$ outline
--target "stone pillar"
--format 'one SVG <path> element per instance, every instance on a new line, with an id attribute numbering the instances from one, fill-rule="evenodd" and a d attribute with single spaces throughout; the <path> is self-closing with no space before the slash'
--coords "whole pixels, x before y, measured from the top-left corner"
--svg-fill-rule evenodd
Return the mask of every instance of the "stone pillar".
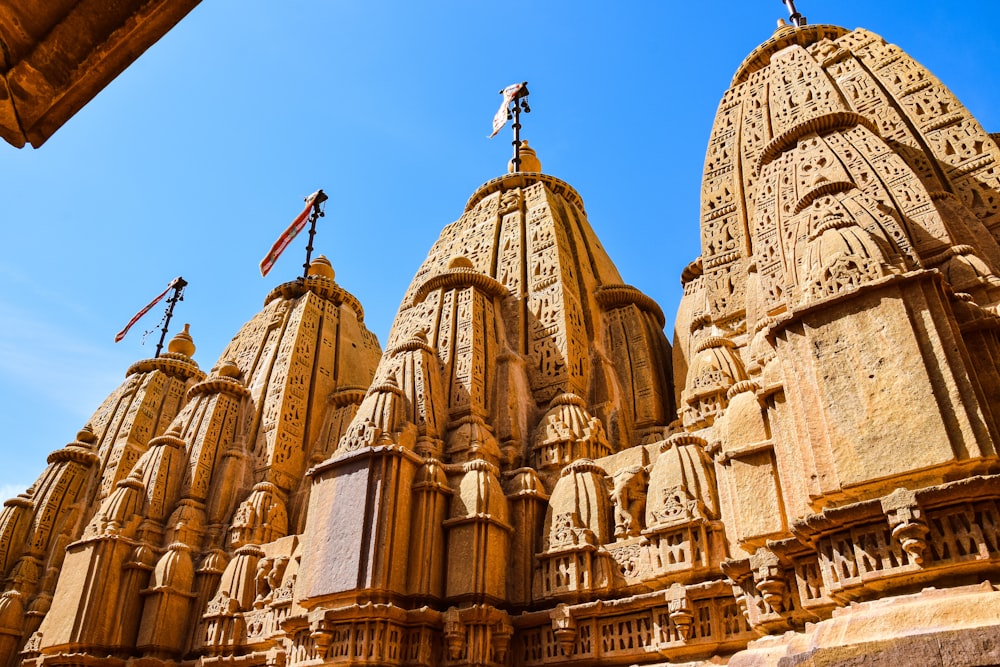
<path id="1" fill-rule="evenodd" d="M 548 498 L 541 479 L 533 468 L 521 468 L 515 471 L 507 484 L 507 496 L 510 513 L 510 521 L 513 528 L 508 567 L 507 594 L 509 602 L 520 605 L 527 605 L 532 602 L 531 587 L 534 574 L 535 556 L 541 549 L 541 535 Z"/>
<path id="2" fill-rule="evenodd" d="M 407 587 L 412 501 L 411 490 L 422 459 L 408 448 L 394 443 L 345 451 L 312 470 L 313 481 L 303 546 L 298 595 L 302 605 L 310 608 L 326 600 L 387 599 L 405 594 Z"/>
<path id="3" fill-rule="evenodd" d="M 496 467 L 484 460 L 476 459 L 463 464 L 464 474 L 451 503 L 450 518 L 444 523 L 448 538 L 446 596 L 451 601 L 495 602 L 504 601 L 506 593 L 506 566 L 508 558 L 511 527 L 509 523 L 507 501 L 501 488 Z"/>
<path id="4" fill-rule="evenodd" d="M 452 494 L 440 462 L 435 459 L 428 459 L 419 469 L 412 489 L 413 501 L 411 540 L 411 555 L 407 591 L 421 599 L 441 599 L 444 594 L 445 537 L 443 524 L 447 515 L 448 499 Z"/>
<path id="5" fill-rule="evenodd" d="M 191 603 L 195 596 L 191 593 L 194 581 L 194 567 L 189 546 L 182 543 L 172 543 L 154 567 L 150 588 L 144 592 L 145 596 L 143 612 L 136 647 L 148 655 L 166 658 L 179 658 L 182 654 L 187 636 L 184 620 L 191 616 Z"/>

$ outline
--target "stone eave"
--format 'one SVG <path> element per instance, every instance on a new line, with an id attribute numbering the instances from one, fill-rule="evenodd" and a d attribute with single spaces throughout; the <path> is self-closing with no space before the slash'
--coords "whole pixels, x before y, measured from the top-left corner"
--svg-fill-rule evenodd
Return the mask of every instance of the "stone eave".
<path id="1" fill-rule="evenodd" d="M 0 64 L 0 137 L 19 149 L 29 142 L 36 149 L 143 53 L 172 28 L 198 4 L 199 0 L 126 0 L 110 3 L 99 0 L 78 0 L 68 3 L 53 3 L 48 0 L 13 0 L 0 6 L 0 44 L 3 60 Z"/>

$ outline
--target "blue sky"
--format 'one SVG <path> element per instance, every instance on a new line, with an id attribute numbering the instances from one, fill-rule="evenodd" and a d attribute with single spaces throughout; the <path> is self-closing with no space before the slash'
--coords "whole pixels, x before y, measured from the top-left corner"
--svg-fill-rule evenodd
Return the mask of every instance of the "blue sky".
<path id="1" fill-rule="evenodd" d="M 153 356 L 156 334 L 141 344 L 141 333 L 158 322 L 163 308 L 155 309 L 117 346 L 112 337 L 134 313 L 178 274 L 191 282 L 172 330 L 189 321 L 201 367 L 208 370 L 230 338 L 260 307 L 268 290 L 300 272 L 306 237 L 300 236 L 265 280 L 256 265 L 311 192 L 322 186 L 330 196 L 315 245 L 334 265 L 339 283 L 358 297 L 366 308 L 366 323 L 384 342 L 404 290 L 443 226 L 459 217 L 469 195 L 482 183 L 504 172 L 510 149 L 509 130 L 487 141 L 501 87 L 518 80 L 530 81 L 532 113 L 523 118 L 523 134 L 539 152 L 544 171 L 571 183 L 583 197 L 592 225 L 625 279 L 657 300 L 668 315 L 668 335 L 680 295 L 679 272 L 698 255 L 699 186 L 704 153 L 717 104 L 743 57 L 772 34 L 776 19 L 787 15 L 780 0 L 685 2 L 678 0 L 604 2 L 336 1 L 206 0 L 36 151 L 0 145 L 0 212 L 7 248 L 0 261 L 0 496 L 19 493 L 43 470 L 47 453 L 70 441 L 134 360 Z M 908 51 L 948 85 L 989 131 L 1000 132 L 999 3 L 985 0 L 960 3 L 894 0 L 798 0 L 798 8 L 811 22 L 868 28 Z"/>

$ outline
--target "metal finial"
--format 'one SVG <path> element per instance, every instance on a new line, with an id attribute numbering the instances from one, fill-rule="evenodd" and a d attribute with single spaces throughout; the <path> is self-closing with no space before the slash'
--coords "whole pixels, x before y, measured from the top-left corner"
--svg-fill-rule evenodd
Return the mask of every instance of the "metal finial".
<path id="1" fill-rule="evenodd" d="M 806 17 L 804 16 L 796 10 L 794 0 L 782 0 L 789 12 L 791 22 L 794 26 L 799 27 L 805 26 L 807 23 Z"/>
<path id="2" fill-rule="evenodd" d="M 520 166 L 521 162 L 520 153 L 521 144 L 520 133 L 521 126 L 520 119 L 520 114 L 522 110 L 526 113 L 530 113 L 531 110 L 527 100 L 529 93 L 527 86 L 527 80 L 521 86 L 512 99 L 511 105 L 508 109 L 507 118 L 514 121 L 512 126 L 514 134 L 514 138 L 512 142 L 514 149 L 514 155 L 512 161 L 515 173 L 520 171 Z"/>
<path id="3" fill-rule="evenodd" d="M 325 213 L 320 205 L 327 201 L 329 197 L 320 189 L 311 196 L 311 202 L 312 210 L 309 218 L 310 226 L 305 261 L 303 265 L 304 271 L 303 276 L 303 280 L 308 278 L 311 261 L 311 256 L 313 249 L 313 243 L 316 231 L 316 224 L 319 217 L 324 217 Z"/>
<path id="4" fill-rule="evenodd" d="M 182 277 L 178 277 L 169 285 L 175 291 L 167 300 L 167 307 L 161 329 L 161 335 L 157 345 L 154 357 L 159 359 L 164 343 L 175 306 L 178 301 L 183 301 L 183 290 L 189 284 Z"/>

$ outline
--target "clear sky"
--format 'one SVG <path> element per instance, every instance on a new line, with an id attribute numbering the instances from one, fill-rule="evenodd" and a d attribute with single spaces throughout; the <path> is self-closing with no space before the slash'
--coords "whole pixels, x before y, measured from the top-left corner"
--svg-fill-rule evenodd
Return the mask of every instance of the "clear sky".
<path id="1" fill-rule="evenodd" d="M 592 225 L 626 281 L 658 300 L 668 317 L 668 336 L 680 296 L 679 272 L 700 253 L 698 227 L 700 175 L 715 109 L 739 63 L 787 14 L 780 0 L 510 1 L 206 0 L 37 150 L 0 145 L 0 216 L 6 246 L 0 260 L 0 497 L 19 493 L 44 469 L 46 454 L 71 440 L 134 361 L 153 356 L 157 336 L 141 337 L 164 313 L 157 307 L 117 346 L 112 336 L 177 274 L 191 282 L 171 332 L 188 321 L 198 349 L 195 358 L 206 371 L 241 325 L 260 309 L 268 290 L 300 273 L 306 237 L 301 235 L 264 280 L 257 262 L 301 208 L 303 197 L 321 186 L 330 196 L 315 246 L 332 261 L 339 283 L 363 302 L 367 324 L 384 343 L 403 292 L 443 226 L 459 217 L 467 199 L 480 184 L 503 173 L 510 153 L 510 131 L 486 140 L 502 86 L 529 80 L 532 112 L 523 118 L 523 134 L 537 150 L 545 171 L 572 184 L 582 196 Z M 925 0 L 797 0 L 798 9 L 812 22 L 867 28 L 900 45 L 946 83 L 988 130 L 1000 133 L 1000 3 L 989 0 L 956 3 Z"/>

